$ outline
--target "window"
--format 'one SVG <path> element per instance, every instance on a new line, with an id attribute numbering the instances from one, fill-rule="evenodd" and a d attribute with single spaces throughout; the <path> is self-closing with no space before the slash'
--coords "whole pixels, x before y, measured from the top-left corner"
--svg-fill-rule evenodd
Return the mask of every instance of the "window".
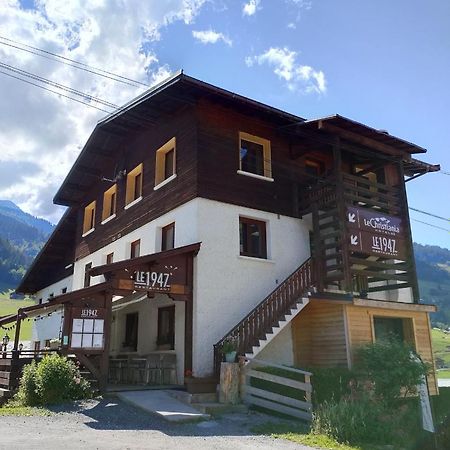
<path id="1" fill-rule="evenodd" d="M 141 163 L 128 173 L 127 177 L 126 190 L 126 207 L 132 204 L 136 201 L 142 197 L 142 184 L 143 164 Z"/>
<path id="2" fill-rule="evenodd" d="M 170 349 L 174 349 L 175 333 L 175 306 L 171 306 L 169 307 L 163 307 L 158 309 L 158 323 L 157 346 L 166 346 Z"/>
<path id="3" fill-rule="evenodd" d="M 65 288 L 62 288 L 61 293 L 63 294 L 67 293 L 67 287 L 63 287 Z"/>
<path id="4" fill-rule="evenodd" d="M 46 349 L 50 349 L 50 339 L 46 339 L 44 342 L 44 346 Z"/>
<path id="5" fill-rule="evenodd" d="M 374 317 L 373 320 L 375 340 L 397 339 L 410 345 L 415 346 L 414 331 L 413 322 L 411 318 L 380 317 Z"/>
<path id="6" fill-rule="evenodd" d="M 54 297 L 54 293 L 50 293 L 49 296 L 49 300 L 53 299 Z"/>
<path id="7" fill-rule="evenodd" d="M 266 223 L 262 221 L 241 217 L 239 219 L 240 243 L 240 255 L 266 259 L 267 257 L 266 232 Z"/>
<path id="8" fill-rule="evenodd" d="M 94 230 L 95 224 L 95 219 L 96 201 L 91 202 L 88 206 L 86 206 L 84 211 L 83 232 L 83 236 L 90 232 L 90 231 Z"/>
<path id="9" fill-rule="evenodd" d="M 43 302 L 43 298 L 41 298 L 38 300 L 38 304 L 41 305 Z"/>
<path id="10" fill-rule="evenodd" d="M 109 218 L 114 216 L 116 213 L 116 207 L 117 189 L 117 185 L 114 185 L 104 193 L 103 200 L 102 222 Z"/>
<path id="11" fill-rule="evenodd" d="M 167 180 L 171 179 L 175 176 L 176 158 L 176 138 L 174 137 L 156 151 L 156 159 L 155 182 L 155 187 Z"/>
<path id="12" fill-rule="evenodd" d="M 318 177 L 324 173 L 324 164 L 321 162 L 316 160 L 308 159 L 306 160 L 305 161 L 305 170 L 306 174 L 311 175 L 311 177 Z"/>
<path id="13" fill-rule="evenodd" d="M 172 223 L 162 228 L 162 236 L 161 247 L 161 251 L 169 250 L 174 248 L 175 228 L 175 223 Z"/>
<path id="14" fill-rule="evenodd" d="M 239 166 L 240 172 L 256 175 L 260 177 L 271 178 L 272 176 L 271 163 L 271 148 L 269 140 L 265 139 L 242 132 L 239 132 L 239 143 L 240 155 Z"/>
<path id="15" fill-rule="evenodd" d="M 113 263 L 114 256 L 114 252 L 112 252 L 106 255 L 106 264 L 110 264 Z"/>
<path id="16" fill-rule="evenodd" d="M 131 259 L 136 258 L 140 256 L 140 239 L 137 240 L 132 242 L 131 241 L 130 256 Z"/>
<path id="17" fill-rule="evenodd" d="M 127 351 L 137 351 L 138 331 L 138 323 L 139 317 L 137 312 L 133 313 L 126 314 L 125 333 L 125 339 L 123 343 L 123 349 Z"/>
<path id="18" fill-rule="evenodd" d="M 92 262 L 85 264 L 84 281 L 84 286 L 85 288 L 90 286 L 90 280 L 91 278 L 89 272 L 92 267 Z"/>
<path id="19" fill-rule="evenodd" d="M 40 350 L 40 341 L 35 341 L 34 344 L 34 350 L 35 352 L 39 352 Z"/>

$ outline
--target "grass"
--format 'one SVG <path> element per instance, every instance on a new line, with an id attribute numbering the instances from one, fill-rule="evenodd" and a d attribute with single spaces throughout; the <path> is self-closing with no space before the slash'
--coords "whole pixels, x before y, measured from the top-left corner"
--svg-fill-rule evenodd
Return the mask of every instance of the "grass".
<path id="1" fill-rule="evenodd" d="M 432 329 L 432 339 L 433 351 L 436 362 L 437 367 L 442 366 L 450 370 L 450 334 L 438 329 Z M 438 375 L 442 378 L 444 376 Z"/>
<path id="2" fill-rule="evenodd" d="M 52 412 L 46 408 L 38 407 L 13 406 L 12 406 L 7 405 L 0 408 L 0 416 L 48 416 L 52 414 Z"/>
<path id="3" fill-rule="evenodd" d="M 450 379 L 450 369 L 448 370 L 441 370 L 437 371 L 437 377 L 441 379 Z"/>
<path id="4" fill-rule="evenodd" d="M 4 292 L 0 293 L 0 317 L 15 313 L 18 309 L 33 305 L 36 303 L 32 300 L 28 299 L 22 300 L 9 300 L 9 291 Z M 32 321 L 24 320 L 21 326 L 20 340 L 27 341 L 31 339 Z M 13 329 L 9 333 L 11 340 L 13 337 Z M 6 327 L 13 325 L 14 324 L 6 325 Z M 1 329 L 0 332 L 4 332 Z"/>
<path id="5" fill-rule="evenodd" d="M 274 438 L 285 439 L 300 444 L 332 450 L 362 450 L 362 448 L 358 446 L 351 446 L 344 444 L 342 444 L 327 436 L 318 434 L 311 433 L 308 426 L 294 423 L 280 423 L 268 422 L 266 423 L 252 428 L 252 432 L 264 435 L 268 435 Z"/>

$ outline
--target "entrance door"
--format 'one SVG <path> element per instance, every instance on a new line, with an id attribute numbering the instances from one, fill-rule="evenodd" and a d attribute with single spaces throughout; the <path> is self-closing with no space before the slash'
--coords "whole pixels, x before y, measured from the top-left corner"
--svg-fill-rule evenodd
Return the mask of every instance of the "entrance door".
<path id="1" fill-rule="evenodd" d="M 137 351 L 138 331 L 138 323 L 139 315 L 136 311 L 135 313 L 130 313 L 126 315 L 125 338 L 123 345 L 123 349 L 126 351 Z"/>
<path id="2" fill-rule="evenodd" d="M 158 329 L 157 344 L 159 348 L 174 350 L 175 334 L 175 306 L 170 306 L 168 307 L 162 307 L 158 309 Z"/>

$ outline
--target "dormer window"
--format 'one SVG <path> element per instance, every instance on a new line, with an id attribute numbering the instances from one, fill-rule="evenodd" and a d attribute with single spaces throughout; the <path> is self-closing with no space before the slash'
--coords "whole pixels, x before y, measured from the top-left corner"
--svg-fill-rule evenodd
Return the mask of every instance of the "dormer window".
<path id="1" fill-rule="evenodd" d="M 155 189 L 157 189 L 168 182 L 176 177 L 176 138 L 174 137 L 156 151 L 156 158 L 155 181 Z"/>
<path id="2" fill-rule="evenodd" d="M 143 169 L 143 164 L 141 163 L 128 173 L 127 177 L 126 192 L 126 204 L 125 209 L 133 205 L 139 201 L 142 197 L 142 191 Z"/>
<path id="3" fill-rule="evenodd" d="M 255 177 L 256 178 L 265 179 L 273 182 L 271 166 L 271 150 L 270 141 L 244 132 L 239 132 L 239 168 L 238 173 Z"/>
<path id="4" fill-rule="evenodd" d="M 90 233 L 94 230 L 95 224 L 95 222 L 96 200 L 92 202 L 86 206 L 84 211 L 83 232 L 83 237 Z"/>
<path id="5" fill-rule="evenodd" d="M 117 184 L 115 184 L 104 193 L 103 200 L 102 223 L 102 224 L 111 219 L 115 217 L 116 212 Z"/>

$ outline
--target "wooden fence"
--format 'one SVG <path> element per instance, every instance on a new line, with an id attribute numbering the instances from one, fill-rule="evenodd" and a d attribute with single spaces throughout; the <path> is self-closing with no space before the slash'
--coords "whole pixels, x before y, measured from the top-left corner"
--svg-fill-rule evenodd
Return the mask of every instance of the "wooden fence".
<path id="1" fill-rule="evenodd" d="M 243 399 L 245 403 L 281 413 L 297 418 L 309 421 L 312 419 L 312 405 L 311 401 L 312 387 L 310 380 L 312 373 L 260 360 L 253 359 L 246 365 L 245 382 L 243 388 Z M 286 386 L 296 392 L 295 398 L 275 392 L 281 390 L 285 391 Z M 305 381 L 300 381 L 281 375 L 280 372 L 287 372 L 301 376 Z M 267 383 L 255 382 L 254 379 L 276 384 L 280 389 L 272 389 L 266 387 Z M 275 374 L 264 371 L 264 368 L 277 369 Z M 258 387 L 253 385 L 258 383 Z"/>

